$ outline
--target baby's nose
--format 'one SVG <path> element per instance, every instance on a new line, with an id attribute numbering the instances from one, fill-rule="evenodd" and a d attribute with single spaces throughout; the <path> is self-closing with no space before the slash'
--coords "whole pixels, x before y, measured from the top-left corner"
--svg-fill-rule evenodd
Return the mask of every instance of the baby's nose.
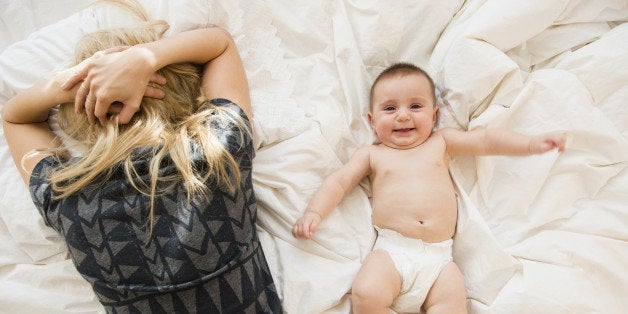
<path id="1" fill-rule="evenodd" d="M 409 113 L 407 109 L 402 108 L 398 110 L 397 115 L 397 119 L 402 120 L 407 120 L 409 117 Z"/>

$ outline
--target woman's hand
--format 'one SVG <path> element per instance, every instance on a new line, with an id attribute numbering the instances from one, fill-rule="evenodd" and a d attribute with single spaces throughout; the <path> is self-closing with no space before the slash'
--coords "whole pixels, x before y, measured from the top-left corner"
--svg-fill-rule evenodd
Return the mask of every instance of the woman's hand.
<path id="1" fill-rule="evenodd" d="M 150 51 L 138 46 L 133 47 L 114 47 L 96 53 L 73 68 L 73 74 L 63 83 L 62 88 L 66 90 L 74 89 L 81 82 L 75 97 L 75 112 L 80 113 L 85 112 L 88 120 L 93 125 L 97 120 L 102 126 L 106 121 L 108 114 L 115 114 L 119 123 L 124 124 L 129 122 L 132 117 L 138 110 L 143 97 L 164 98 L 163 90 L 149 86 L 147 82 L 153 82 L 162 85 L 166 83 L 165 78 L 156 74 L 156 63 L 153 55 Z"/>

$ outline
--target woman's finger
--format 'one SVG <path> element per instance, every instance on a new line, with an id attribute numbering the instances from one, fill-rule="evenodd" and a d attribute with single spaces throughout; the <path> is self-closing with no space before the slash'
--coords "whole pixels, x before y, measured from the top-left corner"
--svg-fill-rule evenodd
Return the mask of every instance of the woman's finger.
<path id="1" fill-rule="evenodd" d="M 150 86 L 147 86 L 145 90 L 144 96 L 153 98 L 160 99 L 164 98 L 165 94 L 161 89 Z"/>
<path id="2" fill-rule="evenodd" d="M 78 115 L 79 114 L 84 112 L 85 105 L 85 101 L 89 92 L 88 84 L 85 82 L 83 82 L 78 89 L 75 96 L 75 101 L 74 103 L 75 111 Z"/>
<path id="3" fill-rule="evenodd" d="M 139 102 L 135 103 L 135 104 L 130 102 L 122 105 L 122 108 L 119 114 L 116 115 L 117 119 L 118 119 L 118 123 L 123 124 L 125 124 L 129 122 L 133 116 L 139 109 Z"/>
<path id="4" fill-rule="evenodd" d="M 89 94 L 87 94 L 85 100 L 84 99 L 85 104 L 84 109 L 85 107 L 85 113 L 87 117 L 87 119 L 90 125 L 92 125 L 96 123 L 96 118 L 94 114 L 94 112 L 96 104 L 96 100 L 94 96 Z"/>
<path id="5" fill-rule="evenodd" d="M 110 107 L 112 103 L 108 100 L 103 98 L 95 98 L 94 101 L 95 104 L 94 109 L 94 116 L 98 121 L 101 126 L 103 126 L 106 124 L 108 112 Z"/>
<path id="6" fill-rule="evenodd" d="M 103 54 L 107 54 L 124 51 L 125 50 L 131 47 L 129 46 L 114 46 L 116 47 L 112 47 L 102 50 Z"/>
<path id="7" fill-rule="evenodd" d="M 62 90 L 66 90 L 66 91 L 70 90 L 77 84 L 84 80 L 87 76 L 88 70 L 86 66 L 77 66 L 71 71 L 73 71 L 71 75 L 62 83 L 61 88 Z"/>
<path id="8" fill-rule="evenodd" d="M 105 50 L 96 52 L 92 57 L 86 59 L 82 62 L 74 67 L 71 71 L 73 72 L 66 80 L 61 86 L 62 89 L 67 91 L 73 88 L 77 84 L 84 80 L 87 76 L 91 67 L 93 66 L 93 62 L 104 55 L 117 52 L 123 51 L 129 48 L 129 46 L 116 46 Z M 89 88 L 89 84 L 85 85 Z"/>
<path id="9" fill-rule="evenodd" d="M 165 85 L 167 82 L 166 78 L 159 74 L 155 73 L 150 77 L 149 82 L 151 82 L 162 85 Z"/>

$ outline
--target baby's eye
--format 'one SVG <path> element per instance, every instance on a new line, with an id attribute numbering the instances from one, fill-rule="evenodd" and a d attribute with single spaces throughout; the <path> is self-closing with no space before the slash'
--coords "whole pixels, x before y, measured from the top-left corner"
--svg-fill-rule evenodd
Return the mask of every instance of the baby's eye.
<path id="1" fill-rule="evenodd" d="M 396 109 L 395 106 L 389 105 L 390 106 L 386 106 L 382 109 L 385 111 L 394 111 Z"/>
<path id="2" fill-rule="evenodd" d="M 411 104 L 410 108 L 413 109 L 419 109 L 423 107 L 421 104 L 417 103 L 412 103 L 414 104 Z"/>

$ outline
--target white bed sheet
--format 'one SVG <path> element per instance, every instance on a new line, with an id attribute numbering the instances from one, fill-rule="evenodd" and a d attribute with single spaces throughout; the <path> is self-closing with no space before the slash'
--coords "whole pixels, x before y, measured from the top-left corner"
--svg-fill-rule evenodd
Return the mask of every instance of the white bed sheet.
<path id="1" fill-rule="evenodd" d="M 461 195 L 459 221 L 453 253 L 464 274 L 470 313 L 621 313 L 628 305 L 628 171 L 625 166 L 628 160 L 628 2 L 624 0 L 580 1 L 451 0 L 437 1 L 396 1 L 394 7 L 382 1 L 263 1 L 142 0 L 153 17 L 166 19 L 172 26 L 172 32 L 215 24 L 231 30 L 239 47 L 250 82 L 255 117 L 257 154 L 253 177 L 259 202 L 259 227 L 261 239 L 287 313 L 349 313 L 351 282 L 373 239 L 367 184 L 359 186 L 324 223 L 313 241 L 295 240 L 289 229 L 324 176 L 347 160 L 355 149 L 374 140 L 365 118 L 369 85 L 382 68 L 396 61 L 411 61 L 429 70 L 440 90 L 441 126 L 468 129 L 483 127 L 504 127 L 527 133 L 564 130 L 569 138 L 566 152 L 521 158 L 503 157 L 455 158 L 450 169 Z M 0 136 L 0 312 L 57 313 L 102 311 L 89 286 L 75 271 L 61 239 L 45 225 L 34 208 L 10 158 L 4 138 Z M 129 17 L 106 5 L 78 11 L 91 1 L 0 0 L 0 104 L 35 80 L 67 65 L 74 41 L 84 32 L 132 22 Z"/>

